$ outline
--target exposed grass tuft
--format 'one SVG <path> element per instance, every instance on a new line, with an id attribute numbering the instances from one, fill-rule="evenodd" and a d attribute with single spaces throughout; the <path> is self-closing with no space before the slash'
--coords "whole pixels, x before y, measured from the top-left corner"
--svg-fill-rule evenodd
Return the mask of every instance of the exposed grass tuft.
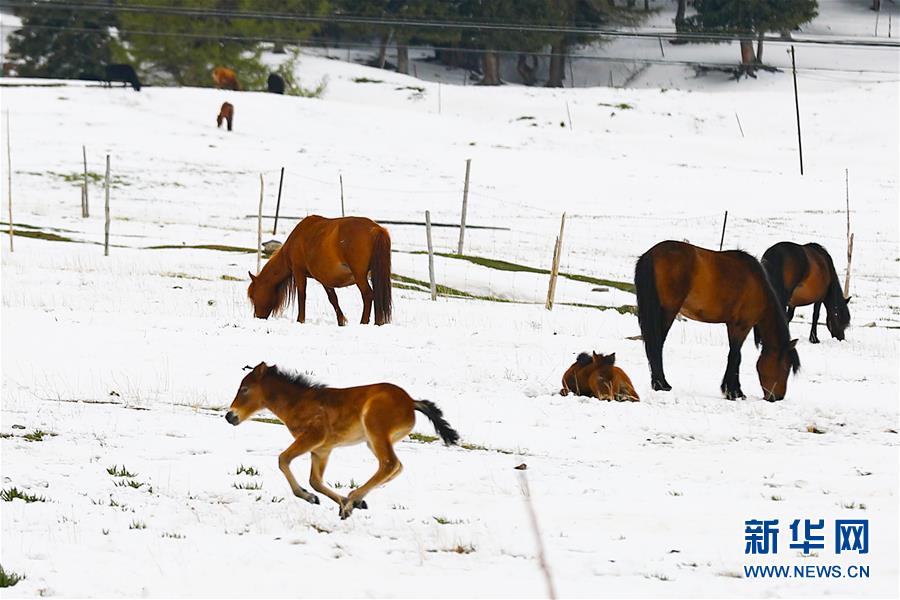
<path id="1" fill-rule="evenodd" d="M 146 525 L 143 521 L 133 520 L 131 524 L 129 525 L 129 529 L 136 530 L 141 530 L 146 529 Z"/>
<path id="2" fill-rule="evenodd" d="M 19 490 L 15 487 L 10 487 L 12 488 L 0 490 L 0 500 L 9 502 L 17 498 L 23 500 L 27 503 L 40 502 L 46 502 L 46 499 L 42 496 L 33 495 Z"/>
<path id="3" fill-rule="evenodd" d="M 35 431 L 22 435 L 23 439 L 30 442 L 39 442 L 43 441 L 45 436 L 56 436 L 57 434 L 37 429 Z"/>
<path id="4" fill-rule="evenodd" d="M 260 472 L 253 467 L 245 467 L 242 463 L 237 469 L 235 474 L 238 475 L 245 474 L 249 476 L 259 476 Z"/>
<path id="5" fill-rule="evenodd" d="M 14 572 L 7 572 L 0 564 L 0 588 L 4 588 L 11 587 L 15 585 L 20 581 L 26 576 L 18 574 Z"/>
<path id="6" fill-rule="evenodd" d="M 107 469 L 108 474 L 115 477 L 120 477 L 133 478 L 137 476 L 137 473 L 132 473 L 127 470 L 123 464 L 121 467 L 115 465 L 112 467 Z"/>
<path id="7" fill-rule="evenodd" d="M 416 432 L 409 433 L 409 439 L 417 442 L 424 443 L 429 443 L 437 441 L 439 438 L 436 436 L 429 435 Z"/>
<path id="8" fill-rule="evenodd" d="M 232 483 L 233 487 L 240 490 L 259 490 L 263 487 L 261 482 L 241 482 L 239 483 Z"/>

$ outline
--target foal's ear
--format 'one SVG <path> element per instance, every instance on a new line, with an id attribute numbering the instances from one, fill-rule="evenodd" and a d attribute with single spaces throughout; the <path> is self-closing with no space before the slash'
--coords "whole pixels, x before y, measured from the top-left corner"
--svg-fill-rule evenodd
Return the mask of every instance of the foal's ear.
<path id="1" fill-rule="evenodd" d="M 259 376 L 261 376 L 265 374 L 269 367 L 267 366 L 265 362 L 261 362 L 253 369 L 253 373 Z"/>
<path id="2" fill-rule="evenodd" d="M 616 364 L 615 363 L 616 355 L 617 354 L 613 353 L 604 357 L 603 362 L 603 364 L 612 365 Z"/>

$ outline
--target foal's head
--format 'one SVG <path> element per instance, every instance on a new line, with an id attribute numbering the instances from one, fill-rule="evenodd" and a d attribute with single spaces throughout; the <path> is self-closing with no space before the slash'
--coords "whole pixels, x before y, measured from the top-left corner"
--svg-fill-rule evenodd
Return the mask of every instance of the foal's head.
<path id="1" fill-rule="evenodd" d="M 612 367 L 615 363 L 616 357 L 615 353 L 607 355 L 601 354 L 597 354 L 596 352 L 592 352 L 592 360 L 593 364 L 599 367 Z"/>
<path id="2" fill-rule="evenodd" d="M 262 388 L 262 381 L 270 368 L 262 361 L 244 377 L 237 393 L 225 417 L 228 422 L 233 425 L 238 425 L 263 407 L 265 400 L 265 393 Z"/>

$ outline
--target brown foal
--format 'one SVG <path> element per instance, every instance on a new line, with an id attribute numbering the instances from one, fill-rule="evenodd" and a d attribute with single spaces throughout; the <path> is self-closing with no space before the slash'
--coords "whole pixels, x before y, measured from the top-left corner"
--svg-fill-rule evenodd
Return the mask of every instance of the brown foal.
<path id="1" fill-rule="evenodd" d="M 402 466 L 394 451 L 393 445 L 408 435 L 415 425 L 415 411 L 423 413 L 432 423 L 446 445 L 456 444 L 460 436 L 443 417 L 442 411 L 432 402 L 414 400 L 401 388 L 393 384 L 383 383 L 340 389 L 327 387 L 314 383 L 302 375 L 288 373 L 262 362 L 244 377 L 225 420 L 236 426 L 261 409 L 268 409 L 286 425 L 295 440 L 279 457 L 279 468 L 285 476 L 295 496 L 314 504 L 320 503 L 318 497 L 300 486 L 290 470 L 292 460 L 309 451 L 311 455 L 310 485 L 317 491 L 329 497 L 339 505 L 339 514 L 342 519 L 348 518 L 354 508 L 367 508 L 364 498 L 373 489 L 388 482 L 400 474 Z M 325 485 L 323 475 L 331 452 L 335 447 L 354 445 L 365 441 L 379 462 L 378 470 L 368 481 L 344 497 Z"/>

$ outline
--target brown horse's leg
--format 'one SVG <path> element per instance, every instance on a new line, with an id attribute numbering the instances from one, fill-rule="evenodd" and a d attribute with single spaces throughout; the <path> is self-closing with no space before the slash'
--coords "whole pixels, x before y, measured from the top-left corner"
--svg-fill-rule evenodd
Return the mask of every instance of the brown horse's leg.
<path id="1" fill-rule="evenodd" d="M 303 273 L 299 273 L 295 270 L 293 275 L 297 291 L 298 313 L 298 323 L 305 323 L 305 314 L 307 290 L 307 276 Z"/>
<path id="2" fill-rule="evenodd" d="M 349 517 L 353 509 L 359 505 L 370 491 L 396 477 L 402 469 L 402 465 L 395 453 L 389 435 L 382 433 L 375 433 L 367 429 L 367 434 L 369 438 L 369 446 L 379 462 L 379 467 L 375 474 L 364 484 L 350 493 L 341 508 L 339 512 L 342 519 Z"/>
<path id="3" fill-rule="evenodd" d="M 332 449 L 312 451 L 311 456 L 310 485 L 317 491 L 325 495 L 342 507 L 346 499 L 324 484 L 323 478 L 324 472 Z M 357 508 L 368 508 L 365 506 L 357 506 Z"/>
<path id="4" fill-rule="evenodd" d="M 812 320 L 811 333 L 810 331 L 809 341 L 814 344 L 820 343 L 820 341 L 817 335 L 817 328 L 820 311 L 823 302 L 815 302 L 814 304 Z"/>
<path id="5" fill-rule="evenodd" d="M 750 330 L 751 329 L 743 324 L 736 324 L 728 323 L 727 328 L 730 348 L 728 358 L 725 374 L 722 381 L 721 390 L 729 400 L 733 400 L 746 397 L 742 391 L 739 380 L 739 367 L 741 360 L 741 348 Z"/>
<path id="6" fill-rule="evenodd" d="M 279 468 L 285 476 L 291 488 L 294 495 L 313 504 L 319 504 L 319 498 L 306 490 L 299 485 L 290 469 L 290 464 L 292 460 L 301 455 L 312 450 L 320 444 L 323 436 L 305 435 L 297 439 L 284 451 L 279 456 Z"/>
<path id="7" fill-rule="evenodd" d="M 339 305 L 337 296 L 334 288 L 325 287 L 326 292 L 327 296 L 335 311 L 337 318 L 339 326 L 343 326 L 347 324 L 347 320 L 341 310 Z"/>
<path id="8" fill-rule="evenodd" d="M 363 302 L 363 309 L 362 313 L 361 324 L 369 324 L 373 300 L 374 300 L 374 293 L 368 281 L 367 277 L 364 273 L 362 276 L 355 275 L 355 282 L 360 291 Z"/>

